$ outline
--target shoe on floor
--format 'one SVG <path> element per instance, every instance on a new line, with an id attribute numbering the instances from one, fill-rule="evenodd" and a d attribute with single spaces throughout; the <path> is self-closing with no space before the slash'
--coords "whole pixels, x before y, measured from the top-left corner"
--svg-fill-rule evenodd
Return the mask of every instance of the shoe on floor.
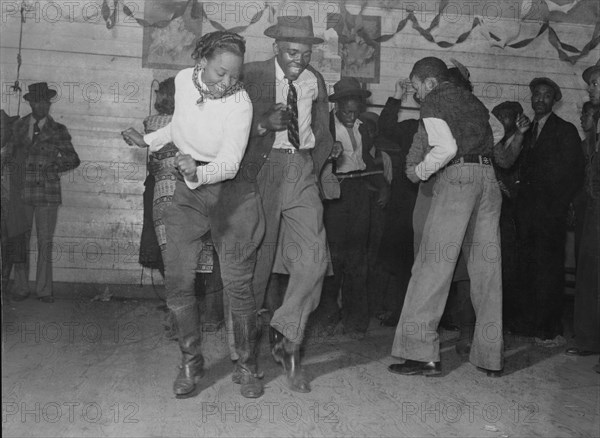
<path id="1" fill-rule="evenodd" d="M 503 369 L 499 370 L 492 370 L 480 367 L 477 367 L 478 370 L 486 373 L 487 377 L 496 378 L 502 377 L 503 373 Z"/>
<path id="2" fill-rule="evenodd" d="M 432 361 L 428 362 L 424 362 L 412 360 L 407 360 L 401 364 L 393 364 L 388 367 L 388 370 L 393 373 L 404 375 L 414 375 L 433 376 L 441 374 L 441 363 Z"/>
<path id="3" fill-rule="evenodd" d="M 538 337 L 535 338 L 535 345 L 548 348 L 552 348 L 561 346 L 566 345 L 567 341 L 566 340 L 562 335 L 559 335 L 552 339 L 542 339 Z"/>
<path id="4" fill-rule="evenodd" d="M 589 350 L 580 349 L 576 347 L 572 347 L 567 349 L 566 352 L 567 355 L 576 356 L 588 356 L 598 354 L 600 353 Z"/>

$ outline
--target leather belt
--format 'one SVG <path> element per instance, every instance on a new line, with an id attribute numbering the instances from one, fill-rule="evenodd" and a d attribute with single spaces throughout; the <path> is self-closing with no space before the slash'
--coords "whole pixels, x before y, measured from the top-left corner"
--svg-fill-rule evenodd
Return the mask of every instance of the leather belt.
<path id="1" fill-rule="evenodd" d="M 286 154 L 288 154 L 309 153 L 311 149 L 304 149 L 286 148 L 272 148 L 272 152 L 273 151 Z"/>
<path id="2" fill-rule="evenodd" d="M 448 166 L 467 163 L 477 163 L 490 166 L 492 165 L 492 160 L 490 157 L 473 154 L 469 154 L 461 157 L 452 159 L 448 164 Z"/>
<path id="3" fill-rule="evenodd" d="M 366 177 L 379 174 L 383 174 L 383 170 L 380 170 L 376 171 L 360 171 L 345 173 L 336 173 L 335 175 L 338 180 Z"/>

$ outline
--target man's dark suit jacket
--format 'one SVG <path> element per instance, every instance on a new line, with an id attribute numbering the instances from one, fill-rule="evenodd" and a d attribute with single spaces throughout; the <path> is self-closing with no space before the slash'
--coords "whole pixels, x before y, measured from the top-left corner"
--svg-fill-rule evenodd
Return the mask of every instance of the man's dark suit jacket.
<path id="1" fill-rule="evenodd" d="M 571 200 L 583 183 L 585 161 L 580 145 L 581 140 L 575 126 L 552 113 L 547 120 L 532 148 L 531 129 L 527 134 L 525 140 L 526 147 L 519 161 L 519 196 L 527 205 L 520 204 L 526 208 L 535 205 L 537 212 L 545 217 L 565 217 Z"/>
<path id="2" fill-rule="evenodd" d="M 251 62 L 244 66 L 243 82 L 253 104 L 253 118 L 249 141 L 237 178 L 254 179 L 262 167 L 270 152 L 275 140 L 275 132 L 269 130 L 263 135 L 259 134 L 257 127 L 261 117 L 265 113 L 276 103 L 276 80 L 275 57 L 265 61 Z M 333 174 L 324 172 L 325 165 L 331 152 L 333 141 L 328 127 L 329 117 L 328 96 L 324 80 L 321 74 L 310 65 L 306 68 L 317 77 L 319 93 L 317 101 L 313 102 L 312 119 L 312 128 L 315 139 L 315 146 L 311 153 L 314 161 L 314 168 L 318 178 L 318 184 L 321 195 L 324 199 L 333 199 L 339 197 L 339 183 Z"/>

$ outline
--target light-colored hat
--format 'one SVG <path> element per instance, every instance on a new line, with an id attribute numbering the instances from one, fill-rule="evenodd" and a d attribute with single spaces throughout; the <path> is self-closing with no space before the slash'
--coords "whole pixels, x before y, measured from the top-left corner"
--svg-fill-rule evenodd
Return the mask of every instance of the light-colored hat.
<path id="1" fill-rule="evenodd" d="M 319 44 L 324 42 L 324 40 L 314 36 L 312 21 L 311 16 L 279 16 L 277 19 L 277 24 L 271 26 L 264 31 L 264 35 L 279 41 L 296 42 L 306 44 Z"/>

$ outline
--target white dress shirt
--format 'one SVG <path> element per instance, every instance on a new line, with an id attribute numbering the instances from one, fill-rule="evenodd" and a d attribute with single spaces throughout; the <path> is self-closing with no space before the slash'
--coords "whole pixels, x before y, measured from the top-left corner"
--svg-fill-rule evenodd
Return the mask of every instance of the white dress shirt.
<path id="1" fill-rule="evenodd" d="M 347 127 L 342 124 L 334 112 L 334 120 L 335 126 L 336 140 L 342 143 L 343 151 L 336 161 L 337 173 L 345 173 L 366 170 L 366 165 L 362 158 L 362 139 L 359 128 L 362 123 L 359 119 L 356 120 L 352 129 L 356 143 L 356 150 L 354 147 Z"/>
<path id="2" fill-rule="evenodd" d="M 315 138 L 311 127 L 312 117 L 312 103 L 318 99 L 318 86 L 317 77 L 310 71 L 305 69 L 293 83 L 297 93 L 298 118 L 300 149 L 310 149 L 315 147 Z M 275 58 L 276 78 L 276 88 L 275 103 L 280 103 L 287 104 L 287 98 L 289 86 L 283 71 Z M 285 148 L 292 149 L 294 148 L 288 139 L 288 134 L 286 129 L 275 133 L 275 138 L 273 148 Z"/>
<path id="3" fill-rule="evenodd" d="M 235 177 L 247 146 L 251 125 L 253 110 L 252 104 L 247 92 L 243 90 L 221 99 L 206 99 L 201 105 L 196 103 L 200 95 L 192 80 L 193 67 L 179 71 L 175 79 L 175 110 L 170 124 L 154 132 L 144 136 L 144 141 L 149 145 L 151 153 L 157 151 L 169 142 L 173 142 L 182 153 L 191 155 L 195 160 L 208 162 L 207 166 L 197 166 L 198 182 L 185 182 L 190 189 L 195 189 L 201 185 L 217 183 Z"/>

